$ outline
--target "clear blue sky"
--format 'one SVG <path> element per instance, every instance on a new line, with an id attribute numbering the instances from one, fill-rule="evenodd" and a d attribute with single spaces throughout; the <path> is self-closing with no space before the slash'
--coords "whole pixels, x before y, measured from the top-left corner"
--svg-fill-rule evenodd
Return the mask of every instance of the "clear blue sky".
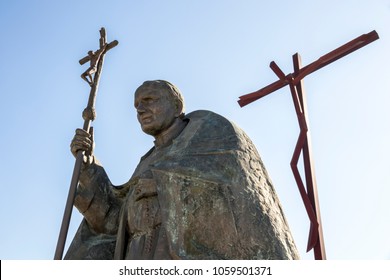
<path id="1" fill-rule="evenodd" d="M 390 0 L 266 1 L 250 0 L 234 1 L 184 1 L 37 1 L 1 0 L 0 5 L 0 115 L 1 127 L 0 188 L 0 259 L 52 259 L 55 249 L 74 162 L 69 147 L 75 129 L 82 126 L 81 113 L 87 102 L 90 87 L 79 78 L 87 65 L 80 66 L 77 61 L 86 55 L 87 51 L 98 47 L 99 29 L 105 26 L 109 41 L 117 39 L 120 45 L 107 54 L 97 100 L 97 118 L 94 123 L 96 146 L 95 153 L 105 167 L 114 184 L 121 184 L 129 179 L 140 158 L 153 144 L 153 139 L 140 131 L 133 106 L 133 92 L 144 80 L 165 79 L 177 84 L 185 96 L 187 112 L 199 109 L 212 110 L 228 118 L 243 128 L 255 143 L 271 176 L 287 217 L 302 259 L 313 259 L 312 252 L 305 253 L 309 222 L 291 172 L 289 164 L 298 134 L 298 127 L 289 90 L 285 88 L 244 108 L 240 108 L 236 101 L 239 96 L 257 90 L 277 79 L 267 65 L 274 59 L 286 74 L 292 71 L 291 55 L 299 51 L 305 65 L 354 38 L 375 29 L 381 39 L 306 77 L 305 83 L 308 99 L 310 122 L 325 241 L 328 259 L 390 259 L 390 135 L 389 131 L 390 111 Z M 75 209 L 69 234 L 70 242 L 82 217 Z"/>

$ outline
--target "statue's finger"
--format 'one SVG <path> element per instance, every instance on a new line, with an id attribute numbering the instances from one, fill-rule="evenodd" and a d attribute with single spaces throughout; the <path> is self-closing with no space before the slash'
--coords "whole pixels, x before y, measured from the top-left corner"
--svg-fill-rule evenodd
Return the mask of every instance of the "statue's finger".
<path id="1" fill-rule="evenodd" d="M 92 146 L 92 143 L 90 142 L 85 141 L 81 140 L 74 139 L 71 143 L 71 145 L 70 145 L 72 153 L 77 153 L 78 150 L 87 151 L 91 150 Z"/>
<path id="2" fill-rule="evenodd" d="M 79 134 L 75 134 L 72 140 L 72 142 L 82 143 L 84 142 L 90 144 L 88 145 L 92 145 L 93 142 L 92 139 L 82 132 Z"/>
<path id="3" fill-rule="evenodd" d="M 80 136 L 84 136 L 85 137 L 90 138 L 91 136 L 88 132 L 82 129 L 78 128 L 77 130 L 76 128 L 75 134 Z"/>
<path id="4" fill-rule="evenodd" d="M 81 141 L 74 141 L 72 142 L 72 146 L 76 147 L 85 151 L 89 150 L 90 148 L 91 150 L 92 144 L 93 143 L 82 140 L 79 140 Z"/>
<path id="5" fill-rule="evenodd" d="M 75 136 L 72 141 L 73 142 L 82 144 L 83 143 L 87 144 L 91 146 L 93 142 L 92 141 L 90 138 L 83 136 L 75 135 Z"/>

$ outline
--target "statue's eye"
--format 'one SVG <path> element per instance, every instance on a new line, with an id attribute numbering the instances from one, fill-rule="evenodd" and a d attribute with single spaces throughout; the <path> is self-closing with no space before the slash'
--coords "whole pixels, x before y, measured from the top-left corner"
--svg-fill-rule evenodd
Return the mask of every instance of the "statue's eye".
<path id="1" fill-rule="evenodd" d="M 158 98 L 156 97 L 150 97 L 145 99 L 144 98 L 144 102 L 147 104 L 151 104 L 154 103 L 158 101 Z"/>
<path id="2" fill-rule="evenodd" d="M 141 105 L 143 106 L 152 104 L 156 102 L 158 102 L 159 98 L 160 97 L 155 96 L 151 96 L 149 97 L 145 97 L 139 100 L 134 104 L 135 108 L 137 108 Z"/>

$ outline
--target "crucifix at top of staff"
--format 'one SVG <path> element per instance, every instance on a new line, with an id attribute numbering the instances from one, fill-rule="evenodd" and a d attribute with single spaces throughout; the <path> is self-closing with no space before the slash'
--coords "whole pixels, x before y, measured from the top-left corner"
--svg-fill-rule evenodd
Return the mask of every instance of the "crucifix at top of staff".
<path id="1" fill-rule="evenodd" d="M 87 56 L 86 56 L 78 61 L 82 65 L 89 61 L 90 61 L 90 66 L 81 76 L 91 87 L 87 106 L 84 110 L 82 114 L 84 121 L 83 129 L 93 135 L 93 129 L 91 126 L 91 122 L 96 119 L 95 104 L 96 96 L 104 59 L 106 52 L 118 45 L 117 39 L 107 44 L 106 36 L 106 32 L 104 28 L 100 28 L 100 32 L 99 49 L 95 51 L 89 51 Z M 77 154 L 69 191 L 62 222 L 54 258 L 56 260 L 62 259 L 65 244 L 70 222 L 72 210 L 82 164 L 84 155 L 84 154 L 80 149 Z"/>
<path id="2" fill-rule="evenodd" d="M 302 67 L 300 57 L 298 53 L 293 56 L 294 72 L 287 75 L 282 71 L 274 61 L 270 62 L 270 67 L 279 79 L 275 82 L 257 91 L 239 97 L 238 103 L 242 107 L 267 95 L 287 85 L 289 86 L 298 120 L 300 132 L 290 165 L 306 210 L 310 221 L 310 228 L 307 252 L 314 248 L 314 255 L 315 259 L 326 259 L 325 247 L 324 243 L 317 190 L 311 148 L 311 141 L 308 128 L 306 96 L 303 87 L 303 78 L 308 75 L 317 70 L 380 38 L 375 30 L 371 32 L 362 35 L 321 57 L 309 65 Z M 306 190 L 297 166 L 301 152 L 302 152 L 306 183 Z"/>

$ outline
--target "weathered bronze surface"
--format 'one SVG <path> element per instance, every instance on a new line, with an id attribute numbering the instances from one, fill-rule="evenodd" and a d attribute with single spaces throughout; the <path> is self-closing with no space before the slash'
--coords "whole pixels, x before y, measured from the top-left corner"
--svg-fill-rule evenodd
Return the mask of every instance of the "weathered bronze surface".
<path id="1" fill-rule="evenodd" d="M 298 254 L 285 217 L 271 181 L 256 149 L 246 134 L 234 124 L 223 117 L 210 111 L 196 111 L 185 115 L 183 98 L 178 89 L 169 82 L 159 80 L 146 82 L 138 88 L 135 94 L 134 104 L 142 130 L 155 138 L 154 147 L 142 157 L 140 162 L 130 180 L 121 186 L 113 186 L 106 173 L 92 152 L 93 142 L 89 133 L 83 130 L 78 130 L 71 144 L 72 153 L 83 151 L 90 156 L 85 157 L 80 176 L 80 183 L 76 193 L 75 205 L 84 217 L 64 259 L 299 259 Z"/>

